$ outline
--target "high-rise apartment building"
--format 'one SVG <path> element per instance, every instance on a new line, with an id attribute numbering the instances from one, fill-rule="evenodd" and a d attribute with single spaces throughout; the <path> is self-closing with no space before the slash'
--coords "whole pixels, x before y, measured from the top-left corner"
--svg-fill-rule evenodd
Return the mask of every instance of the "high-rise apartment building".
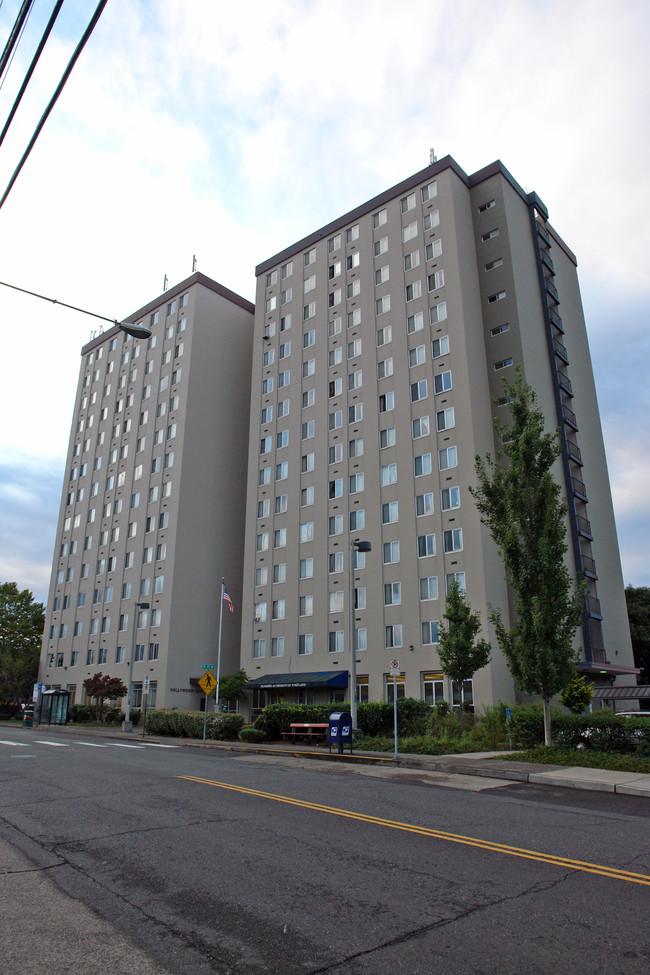
<path id="1" fill-rule="evenodd" d="M 83 701 L 83 679 L 99 671 L 127 680 L 133 652 L 133 705 L 139 705 L 144 679 L 149 677 L 149 705 L 198 709 L 205 698 L 197 684 L 203 665 L 216 663 L 222 575 L 237 609 L 242 603 L 242 546 L 254 305 L 198 272 L 141 309 L 129 319 L 151 327 L 151 339 L 133 339 L 115 327 L 97 336 L 83 348 L 50 586 L 39 680 L 71 691 L 72 700 Z M 239 668 L 241 614 L 225 612 L 223 622 L 222 673 Z"/>
<path id="2" fill-rule="evenodd" d="M 514 699 L 513 682 L 487 623 L 488 606 L 501 607 L 508 621 L 510 601 L 502 563 L 470 497 L 475 455 L 495 451 L 493 420 L 504 405 L 503 377 L 513 378 L 516 366 L 536 392 L 550 429 L 560 427 L 563 453 L 555 471 L 568 499 L 568 562 L 573 574 L 585 573 L 590 589 L 577 642 L 583 649 L 580 669 L 598 682 L 634 672 L 610 491 L 574 255 L 549 223 L 546 208 L 535 193 L 526 193 L 498 161 L 470 177 L 448 156 L 259 265 L 257 278 L 242 614 L 242 665 L 250 676 L 253 711 L 272 701 L 338 700 L 347 698 L 351 638 L 356 649 L 357 700 L 391 698 L 390 660 L 399 660 L 398 694 L 457 703 L 460 692 L 443 677 L 436 648 L 449 580 L 460 580 L 474 609 L 480 610 L 494 648 L 493 661 L 463 689 L 464 699 L 484 703 Z M 370 542 L 371 551 L 357 551 L 355 541 Z"/>

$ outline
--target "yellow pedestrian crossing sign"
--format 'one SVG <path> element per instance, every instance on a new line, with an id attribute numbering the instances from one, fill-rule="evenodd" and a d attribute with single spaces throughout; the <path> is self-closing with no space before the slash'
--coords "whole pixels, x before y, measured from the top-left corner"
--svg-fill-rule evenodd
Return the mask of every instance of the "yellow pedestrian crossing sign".
<path id="1" fill-rule="evenodd" d="M 198 683 L 207 696 L 213 691 L 217 684 L 215 677 L 208 671 L 201 678 Z"/>

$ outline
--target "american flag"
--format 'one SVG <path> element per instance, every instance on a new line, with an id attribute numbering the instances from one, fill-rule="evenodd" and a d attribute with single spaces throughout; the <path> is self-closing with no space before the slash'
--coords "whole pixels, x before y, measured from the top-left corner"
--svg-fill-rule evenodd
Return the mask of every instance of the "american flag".
<path id="1" fill-rule="evenodd" d="M 231 598 L 226 589 L 225 584 L 223 584 L 222 589 L 223 590 L 222 595 L 223 599 L 227 604 L 231 613 L 234 612 L 234 606 Z"/>

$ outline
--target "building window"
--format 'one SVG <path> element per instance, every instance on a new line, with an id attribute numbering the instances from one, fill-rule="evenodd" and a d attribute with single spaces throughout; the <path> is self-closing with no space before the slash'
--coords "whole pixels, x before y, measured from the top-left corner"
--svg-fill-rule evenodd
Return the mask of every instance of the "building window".
<path id="1" fill-rule="evenodd" d="M 328 519 L 328 535 L 331 536 L 342 534 L 343 530 L 343 516 L 339 514 L 339 515 L 330 516 Z"/>
<path id="2" fill-rule="evenodd" d="M 424 317 L 423 312 L 418 312 L 413 315 L 407 317 L 407 334 L 411 334 L 424 328 Z"/>
<path id="3" fill-rule="evenodd" d="M 417 517 L 429 515 L 434 513 L 434 499 L 433 492 L 429 492 L 416 496 L 415 500 L 416 514 Z"/>
<path id="4" fill-rule="evenodd" d="M 358 473 L 349 476 L 349 494 L 357 493 L 364 490 L 364 473 Z"/>
<path id="5" fill-rule="evenodd" d="M 279 599 L 272 602 L 272 620 L 281 620 L 285 618 L 285 599 Z"/>
<path id="6" fill-rule="evenodd" d="M 258 485 L 263 486 L 261 485 L 269 484 L 271 480 L 271 469 L 267 467 L 259 470 L 258 477 Z"/>
<path id="7" fill-rule="evenodd" d="M 378 399 L 378 410 L 380 414 L 394 409 L 394 391 L 389 391 L 380 395 Z"/>
<path id="8" fill-rule="evenodd" d="M 349 512 L 349 531 L 357 531 L 365 529 L 365 509 L 357 509 Z"/>
<path id="9" fill-rule="evenodd" d="M 421 641 L 422 645 L 430 645 L 438 643 L 439 629 L 439 621 L 436 620 L 432 621 L 421 621 Z"/>
<path id="10" fill-rule="evenodd" d="M 422 345 L 408 350 L 408 356 L 409 367 L 413 367 L 424 364 L 426 359 L 425 352 L 425 346 Z"/>
<path id="11" fill-rule="evenodd" d="M 301 456 L 301 472 L 304 473 L 310 472 L 314 470 L 315 454 L 311 452 Z"/>
<path id="12" fill-rule="evenodd" d="M 427 576 L 429 577 L 424 577 L 419 580 L 419 596 L 420 600 L 429 600 L 438 598 L 438 581 L 437 576 Z"/>
<path id="13" fill-rule="evenodd" d="M 337 630 L 335 631 L 329 631 L 328 636 L 328 653 L 340 653 L 344 652 L 344 630 Z"/>
<path id="14" fill-rule="evenodd" d="M 298 640 L 298 655 L 310 655 L 313 651 L 313 634 L 309 633 L 310 634 L 300 634 Z"/>
<path id="15" fill-rule="evenodd" d="M 442 244 L 441 239 L 437 238 L 426 245 L 425 255 L 428 262 L 441 256 L 442 252 Z"/>
<path id="16" fill-rule="evenodd" d="M 305 559 L 301 559 L 299 565 L 299 578 L 304 579 L 313 578 L 313 570 L 314 562 L 313 558 L 307 558 Z"/>
<path id="17" fill-rule="evenodd" d="M 388 209 L 384 208 L 372 215 L 372 223 L 373 229 L 377 229 L 377 228 L 386 224 L 387 222 L 387 210 Z"/>
<path id="18" fill-rule="evenodd" d="M 277 563 L 273 565 L 273 571 L 272 580 L 274 584 L 278 584 L 286 582 L 286 563 Z"/>
<path id="19" fill-rule="evenodd" d="M 314 437 L 315 429 L 315 420 L 308 420 L 310 421 L 303 422 L 301 426 L 301 439 L 303 440 L 310 439 Z"/>
<path id="20" fill-rule="evenodd" d="M 420 253 L 419 249 L 413 251 L 409 253 L 404 256 L 404 270 L 406 271 L 417 268 L 420 264 Z"/>
<path id="21" fill-rule="evenodd" d="M 478 213 L 482 213 L 494 207 L 495 207 L 496 203 L 494 199 L 491 199 L 478 207 Z"/>
<path id="22" fill-rule="evenodd" d="M 464 594 L 466 592 L 465 575 L 464 570 L 459 572 L 454 572 L 446 574 L 445 578 L 446 592 L 448 592 L 451 584 L 455 581 L 458 583 L 460 591 Z"/>
<path id="23" fill-rule="evenodd" d="M 380 467 L 380 482 L 381 486 L 385 486 L 397 482 L 397 463 L 391 463 Z"/>
<path id="24" fill-rule="evenodd" d="M 462 532 L 462 528 L 447 530 L 443 532 L 444 549 L 445 553 L 449 553 L 459 551 L 463 549 Z"/>
<path id="25" fill-rule="evenodd" d="M 360 422 L 363 418 L 363 403 L 358 403 L 348 407 L 348 423 L 352 424 L 358 422 Z"/>
<path id="26" fill-rule="evenodd" d="M 494 303 L 506 299 L 506 290 L 502 290 L 498 292 L 491 295 L 487 298 L 488 303 Z"/>
<path id="27" fill-rule="evenodd" d="M 278 358 L 281 360 L 288 357 L 291 352 L 291 342 L 287 341 L 279 346 L 279 351 Z M 270 350 L 271 352 L 274 350 Z"/>
<path id="28" fill-rule="evenodd" d="M 489 271 L 497 268 L 503 265 L 503 261 L 500 257 L 496 259 L 491 261 L 485 264 L 485 271 Z"/>
<path id="29" fill-rule="evenodd" d="M 431 453 L 426 453 L 426 454 L 414 456 L 414 474 L 416 477 L 432 473 Z"/>
<path id="30" fill-rule="evenodd" d="M 380 430 L 380 450 L 395 445 L 396 441 L 396 431 L 395 427 L 392 427 Z"/>
<path id="31" fill-rule="evenodd" d="M 449 353 L 449 336 L 442 336 L 432 341 L 432 358 L 438 358 Z"/>
<path id="32" fill-rule="evenodd" d="M 393 624 L 385 626 L 385 646 L 387 649 L 392 648 L 397 648 L 402 646 L 402 624 Z"/>
<path id="33" fill-rule="evenodd" d="M 429 308 L 429 321 L 432 326 L 447 319 L 447 313 L 446 302 L 441 302 Z"/>
<path id="34" fill-rule="evenodd" d="M 457 465 L 457 449 L 454 445 L 446 448 L 439 449 L 438 454 L 439 470 L 444 470 L 458 466 Z"/>
<path id="35" fill-rule="evenodd" d="M 438 270 L 428 275 L 427 282 L 428 291 L 430 292 L 438 290 L 444 286 L 444 270 Z"/>
<path id="36" fill-rule="evenodd" d="M 406 302 L 422 297 L 422 286 L 420 280 L 416 280 L 416 281 L 406 285 L 405 292 Z"/>
<path id="37" fill-rule="evenodd" d="M 384 584 L 384 605 L 397 605 L 401 604 L 401 582 L 392 582 Z"/>
<path id="38" fill-rule="evenodd" d="M 264 532 L 258 534 L 256 538 L 256 552 L 264 551 L 268 550 L 269 546 L 269 532 Z"/>
<path id="39" fill-rule="evenodd" d="M 386 313 L 390 310 L 390 295 L 388 294 L 376 300 L 376 315 L 380 315 Z"/>
<path id="40" fill-rule="evenodd" d="M 391 342 L 392 340 L 392 327 L 389 325 L 387 325 L 382 328 L 378 329 L 376 334 L 377 336 L 377 346 L 381 347 Z"/>
<path id="41" fill-rule="evenodd" d="M 349 439 L 348 446 L 348 457 L 351 458 L 363 456 L 364 450 L 364 442 L 362 437 Z M 363 475 L 361 474 L 361 478 L 363 479 Z"/>
<path id="42" fill-rule="evenodd" d="M 387 282 L 389 279 L 389 265 L 385 265 L 375 270 L 375 285 L 377 286 Z"/>
<path id="43" fill-rule="evenodd" d="M 301 489 L 300 498 L 300 503 L 301 507 L 313 505 L 314 501 L 314 486 L 309 486 Z"/>
<path id="44" fill-rule="evenodd" d="M 398 521 L 398 501 L 393 501 L 391 502 L 383 503 L 381 507 L 382 519 L 382 524 L 394 523 Z"/>
<path id="45" fill-rule="evenodd" d="M 264 658 L 266 650 L 266 642 L 264 638 L 258 639 L 253 639 L 253 648 L 252 653 L 253 659 L 259 659 Z"/>
<path id="46" fill-rule="evenodd" d="M 273 637 L 271 643 L 271 657 L 280 657 L 284 656 L 284 644 L 285 642 L 284 637 Z"/>
<path id="47" fill-rule="evenodd" d="M 287 447 L 289 443 L 289 432 L 290 431 L 286 430 L 276 432 L 276 449 L 281 449 Z"/>
<path id="48" fill-rule="evenodd" d="M 274 549 L 286 547 L 287 539 L 287 530 L 288 529 L 284 528 L 274 530 Z"/>
<path id="49" fill-rule="evenodd" d="M 328 495 L 329 499 L 333 499 L 337 498 L 342 497 L 343 491 L 343 478 L 337 478 L 329 481 L 328 490 Z"/>
<path id="50" fill-rule="evenodd" d="M 453 407 L 450 407 L 436 413 L 436 428 L 438 432 L 453 428 L 455 425 L 455 415 Z"/>
<path id="51" fill-rule="evenodd" d="M 383 564 L 389 564 L 399 562 L 400 555 L 399 554 L 399 540 L 388 542 L 383 542 Z"/>
<path id="52" fill-rule="evenodd" d="M 342 235 L 338 234 L 328 240 L 328 253 L 332 253 L 341 248 L 341 236 Z"/>
<path id="53" fill-rule="evenodd" d="M 513 366 L 513 360 L 511 356 L 499 361 L 494 363 L 494 370 L 497 371 Z"/>
<path id="54" fill-rule="evenodd" d="M 449 510 L 460 507 L 460 490 L 458 486 L 455 486 L 447 488 L 441 490 L 441 506 L 442 510 Z"/>
<path id="55" fill-rule="evenodd" d="M 340 346 L 329 351 L 328 356 L 328 365 L 331 367 L 340 364 L 342 361 L 342 349 Z"/>
<path id="56" fill-rule="evenodd" d="M 429 415 L 413 419 L 412 424 L 412 438 L 417 439 L 429 435 L 430 431 Z"/>
<path id="57" fill-rule="evenodd" d="M 507 322 L 503 324 L 495 327 L 491 329 L 490 335 L 494 337 L 505 332 L 509 331 L 510 326 Z"/>
<path id="58" fill-rule="evenodd" d="M 452 388 L 452 374 L 450 370 L 436 374 L 434 377 L 434 389 L 436 395 L 447 391 Z"/>
<path id="59" fill-rule="evenodd" d="M 393 375 L 393 358 L 392 356 L 378 362 L 377 371 L 378 379 L 381 379 L 389 377 Z"/>
<path id="60" fill-rule="evenodd" d="M 337 574 L 343 571 L 343 552 L 336 552 L 334 553 L 329 553 L 328 560 L 328 572 L 331 574 Z"/>
<path id="61" fill-rule="evenodd" d="M 306 543 L 314 540 L 314 521 L 300 524 L 300 530 L 299 538 L 301 543 Z"/>
<path id="62" fill-rule="evenodd" d="M 293 261 L 289 261 L 281 266 L 281 279 L 285 279 L 287 277 L 292 275 L 293 271 Z"/>
<path id="63" fill-rule="evenodd" d="M 307 321 L 314 317 L 316 313 L 316 302 L 311 302 L 303 307 L 303 321 Z"/>

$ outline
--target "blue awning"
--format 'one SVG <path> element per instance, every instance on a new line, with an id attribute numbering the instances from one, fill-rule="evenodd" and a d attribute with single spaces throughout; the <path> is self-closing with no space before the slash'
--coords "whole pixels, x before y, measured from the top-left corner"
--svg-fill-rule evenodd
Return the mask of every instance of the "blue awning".
<path id="1" fill-rule="evenodd" d="M 272 674 L 253 679 L 245 685 L 247 689 L 256 689 L 303 688 L 309 687 L 348 688 L 348 671 L 322 671 L 320 672 Z"/>

